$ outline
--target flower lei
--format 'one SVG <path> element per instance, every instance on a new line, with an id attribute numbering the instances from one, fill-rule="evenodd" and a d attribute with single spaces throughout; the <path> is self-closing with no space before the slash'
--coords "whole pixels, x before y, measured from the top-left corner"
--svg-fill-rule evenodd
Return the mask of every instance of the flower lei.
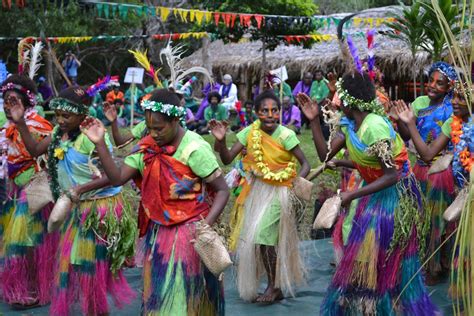
<path id="1" fill-rule="evenodd" d="M 170 117 L 176 117 L 180 118 L 180 122 L 182 126 L 186 126 L 185 121 L 186 110 L 185 108 L 181 106 L 177 106 L 170 104 L 165 104 L 161 102 L 159 102 L 148 100 L 143 100 L 141 103 L 142 108 L 145 110 L 149 110 L 153 112 L 158 112 Z"/>
<path id="2" fill-rule="evenodd" d="M 377 98 L 369 102 L 358 99 L 350 95 L 348 91 L 342 88 L 342 84 L 343 82 L 341 77 L 336 83 L 337 93 L 340 100 L 344 101 L 343 104 L 345 106 L 349 106 L 357 109 L 361 111 L 366 111 L 374 113 L 378 115 L 384 116 L 386 115 L 383 106 L 379 102 Z"/>
<path id="3" fill-rule="evenodd" d="M 21 85 L 17 84 L 12 83 L 14 82 L 9 82 L 1 87 L 1 90 L 3 94 L 8 91 L 13 90 L 17 90 L 26 95 L 31 106 L 35 106 L 37 102 L 36 95 L 26 88 Z"/>
<path id="4" fill-rule="evenodd" d="M 49 105 L 52 110 L 60 110 L 71 113 L 78 114 L 88 114 L 89 110 L 88 106 L 81 104 L 77 104 L 67 99 L 58 97 L 50 101 Z"/>
<path id="5" fill-rule="evenodd" d="M 474 137 L 474 131 L 471 118 L 470 117 L 468 123 L 464 123 L 460 117 L 453 116 L 453 121 L 451 124 L 451 139 L 454 145 L 453 172 L 459 184 L 462 186 L 465 180 L 465 175 L 470 173 L 474 165 L 474 155 L 470 153 L 474 151 L 474 145 L 473 141 Z"/>
<path id="6" fill-rule="evenodd" d="M 264 162 L 262 147 L 262 135 L 260 129 L 259 130 L 260 125 L 259 121 L 252 130 L 253 150 L 253 154 L 257 163 L 256 165 L 265 180 L 277 181 L 282 182 L 287 180 L 291 177 L 296 173 L 296 164 L 293 162 L 289 162 L 285 168 L 277 172 L 272 172 L 269 167 L 267 163 Z"/>

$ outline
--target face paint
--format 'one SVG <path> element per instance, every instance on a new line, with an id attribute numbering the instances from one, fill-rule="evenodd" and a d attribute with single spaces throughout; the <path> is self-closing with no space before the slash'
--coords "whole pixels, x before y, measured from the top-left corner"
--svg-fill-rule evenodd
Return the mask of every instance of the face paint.
<path id="1" fill-rule="evenodd" d="M 461 93 L 455 93 L 452 100 L 453 112 L 455 116 L 463 118 L 469 116 L 469 110 L 467 102 L 465 99 L 464 95 Z"/>
<path id="2" fill-rule="evenodd" d="M 259 119 L 261 123 L 261 129 L 268 133 L 272 133 L 276 128 L 279 122 L 280 111 L 277 104 L 274 100 L 270 99 L 264 99 L 261 104 L 259 109 L 257 113 Z"/>
<path id="3" fill-rule="evenodd" d="M 438 71 L 434 71 L 431 75 L 427 87 L 427 94 L 431 101 L 435 103 L 441 102 L 449 90 L 450 86 L 447 77 L 442 74 L 442 73 Z"/>

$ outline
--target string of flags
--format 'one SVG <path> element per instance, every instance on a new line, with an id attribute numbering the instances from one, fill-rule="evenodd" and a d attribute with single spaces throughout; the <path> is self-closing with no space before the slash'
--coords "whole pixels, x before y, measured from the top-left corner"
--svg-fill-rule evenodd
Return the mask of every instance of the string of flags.
<path id="1" fill-rule="evenodd" d="M 172 15 L 186 23 L 196 23 L 201 26 L 204 23 L 214 23 L 218 26 L 221 22 L 229 28 L 233 28 L 237 21 L 244 27 L 249 27 L 254 24 L 260 29 L 268 19 L 289 19 L 293 23 L 305 24 L 312 23 L 319 27 L 328 29 L 332 26 L 337 26 L 343 18 L 330 17 L 322 16 L 316 17 L 254 14 L 225 12 L 220 12 L 206 11 L 194 9 L 187 9 L 158 6 L 152 6 L 94 1 L 88 2 L 95 5 L 99 17 L 103 17 L 108 19 L 118 17 L 123 19 L 127 19 L 129 13 L 133 13 L 138 16 L 155 17 L 160 17 L 164 22 Z M 390 17 L 355 17 L 343 25 L 347 28 L 377 27 L 387 22 L 394 22 L 396 18 Z"/>

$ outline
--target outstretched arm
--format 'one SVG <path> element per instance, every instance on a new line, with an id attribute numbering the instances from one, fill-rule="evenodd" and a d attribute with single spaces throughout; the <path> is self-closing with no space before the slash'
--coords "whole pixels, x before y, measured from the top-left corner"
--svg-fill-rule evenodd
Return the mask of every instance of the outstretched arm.
<path id="1" fill-rule="evenodd" d="M 338 137 L 332 140 L 331 145 L 331 149 L 332 150 L 328 151 L 327 144 L 324 138 L 319 118 L 319 108 L 317 102 L 313 101 L 310 97 L 304 94 L 300 93 L 297 98 L 303 112 L 310 122 L 311 129 L 312 131 L 313 139 L 320 161 L 324 161 L 329 160 L 335 156 L 345 145 L 345 139 L 342 137 Z"/>
<path id="2" fill-rule="evenodd" d="M 38 142 L 34 139 L 29 130 L 24 117 L 25 109 L 20 99 L 12 98 L 8 100 L 11 105 L 10 111 L 12 118 L 13 122 L 15 123 L 24 143 L 26 148 L 30 154 L 34 157 L 38 157 L 47 152 L 48 147 L 51 142 L 51 135 Z"/>
<path id="3" fill-rule="evenodd" d="M 139 175 L 138 170 L 125 165 L 118 168 L 115 163 L 108 149 L 104 138 L 106 130 L 102 123 L 96 119 L 90 123 L 86 126 L 81 127 L 82 132 L 96 145 L 96 149 L 103 166 L 105 172 L 110 181 L 113 186 L 118 186 L 124 184 L 133 178 Z"/>
<path id="4" fill-rule="evenodd" d="M 214 150 L 218 152 L 223 163 L 226 165 L 230 164 L 241 151 L 244 147 L 240 142 L 236 142 L 229 151 L 227 147 L 226 140 L 226 132 L 228 124 L 227 122 L 217 121 L 212 119 L 209 123 L 209 127 L 213 136 L 214 136 L 216 140 L 214 146 Z"/>
<path id="5" fill-rule="evenodd" d="M 395 101 L 395 109 L 397 114 L 399 118 L 406 126 L 417 151 L 424 162 L 430 162 L 437 155 L 446 148 L 450 139 L 445 135 L 441 133 L 431 144 L 427 145 L 422 138 L 417 128 L 416 123 L 416 119 L 411 108 L 408 107 L 403 100 Z"/>
<path id="6" fill-rule="evenodd" d="M 299 171 L 299 176 L 305 178 L 308 174 L 310 170 L 310 166 L 304 154 L 299 145 L 297 145 L 291 150 L 292 154 L 296 157 L 299 162 L 301 166 L 300 170 Z"/>

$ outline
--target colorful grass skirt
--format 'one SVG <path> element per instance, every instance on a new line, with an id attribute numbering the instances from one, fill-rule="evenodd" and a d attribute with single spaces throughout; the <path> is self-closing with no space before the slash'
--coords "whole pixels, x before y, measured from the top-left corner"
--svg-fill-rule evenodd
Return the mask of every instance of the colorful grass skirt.
<path id="1" fill-rule="evenodd" d="M 171 315 L 175 316 L 198 315 L 224 315 L 225 311 L 223 284 L 204 266 L 190 241 L 195 237 L 195 223 L 189 223 L 171 226 L 164 226 L 152 223 L 148 227 L 145 242 L 143 274 L 144 286 L 142 308 L 142 315 Z"/>
<path id="2" fill-rule="evenodd" d="M 28 211 L 28 205 L 24 188 L 16 186 L 12 182 L 9 194 L 9 199 L 0 207 L 0 235 L 2 239 L 2 267 L 1 284 L 3 300 L 8 303 L 29 304 L 37 299 L 42 306 L 50 302 L 54 276 L 54 271 L 50 268 L 55 266 L 59 237 L 59 233 L 47 234 L 47 221 L 53 205 L 47 206 L 32 216 Z"/>
<path id="3" fill-rule="evenodd" d="M 124 242 L 134 244 L 136 234 L 117 244 L 112 245 L 108 241 L 107 231 L 112 227 L 124 236 L 123 226 L 137 225 L 133 221 L 124 223 L 130 220 L 131 211 L 125 204 L 120 193 L 116 196 L 92 200 L 82 201 L 78 208 L 74 209 L 68 221 L 64 224 L 59 248 L 60 258 L 55 280 L 56 287 L 50 311 L 50 315 L 71 315 L 74 303 L 80 302 L 82 313 L 86 315 L 98 315 L 107 314 L 109 310 L 107 299 L 107 293 L 111 296 L 116 306 L 120 308 L 125 304 L 130 304 L 136 295 L 127 282 L 119 268 L 115 273 L 111 272 L 113 259 L 117 254 L 117 249 L 121 248 Z"/>
<path id="4" fill-rule="evenodd" d="M 443 214 L 447 207 L 455 200 L 455 188 L 454 179 L 451 167 L 438 173 L 428 175 L 428 171 L 430 167 L 416 162 L 414 169 L 415 178 L 419 181 L 425 200 L 425 211 L 429 216 L 430 226 L 429 233 L 427 237 L 427 254 L 436 253 L 429 261 L 426 269 L 429 274 L 435 276 L 444 271 L 449 270 L 450 262 L 453 250 L 454 238 L 451 238 L 451 241 L 444 244 L 440 251 L 437 251 L 439 247 L 452 232 L 456 229 L 457 221 L 448 223 L 443 219 Z"/>
<path id="5" fill-rule="evenodd" d="M 342 259 L 338 266 L 321 307 L 321 315 L 434 315 L 437 309 L 432 302 L 424 285 L 422 274 L 415 275 L 420 266 L 419 253 L 419 234 L 423 231 L 418 224 L 423 222 L 423 218 L 417 216 L 422 204 L 416 180 L 411 176 L 400 181 L 395 185 L 370 195 L 362 197 L 358 202 L 352 226 Z M 405 206 L 401 210 L 400 205 Z"/>

